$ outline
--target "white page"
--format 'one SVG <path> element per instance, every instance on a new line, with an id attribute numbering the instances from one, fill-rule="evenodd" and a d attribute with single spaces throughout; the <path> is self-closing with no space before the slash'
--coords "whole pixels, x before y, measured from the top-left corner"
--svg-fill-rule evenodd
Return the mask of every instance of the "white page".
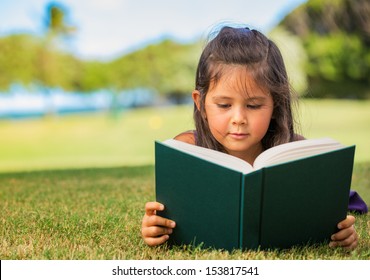
<path id="1" fill-rule="evenodd" d="M 244 173 L 248 173 L 252 171 L 253 167 L 245 161 L 239 158 L 229 155 L 225 153 L 206 148 L 190 144 L 180 141 L 174 139 L 170 139 L 163 142 L 164 144 L 184 152 L 193 155 L 197 157 L 214 163 L 228 168 L 234 170 Z"/>
<path id="2" fill-rule="evenodd" d="M 205 160 L 245 174 L 249 173 L 254 170 L 273 165 L 287 162 L 339 149 L 345 146 L 337 141 L 330 138 L 321 138 L 319 139 L 312 139 L 296 141 L 276 146 L 265 151 L 258 156 L 254 163 L 254 167 L 242 159 L 230 155 L 225 153 L 179 141 L 174 139 L 170 139 L 163 142 L 166 145 Z"/>
<path id="3" fill-rule="evenodd" d="M 265 151 L 258 156 L 254 163 L 254 168 L 259 169 L 263 167 L 290 161 L 307 157 L 339 149 L 345 147 L 337 141 L 330 138 L 321 138 L 319 139 L 310 139 L 297 141 L 284 144 L 276 146 Z"/>

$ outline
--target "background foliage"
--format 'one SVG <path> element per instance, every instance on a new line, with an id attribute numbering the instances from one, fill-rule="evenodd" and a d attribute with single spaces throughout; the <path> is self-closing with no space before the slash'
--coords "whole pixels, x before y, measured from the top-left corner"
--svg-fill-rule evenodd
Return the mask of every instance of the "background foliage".
<path id="1" fill-rule="evenodd" d="M 188 44 L 181 44 L 167 39 L 108 61 L 86 61 L 76 57 L 64 47 L 63 40 L 70 39 L 77 30 L 67 22 L 66 11 L 55 3 L 46 7 L 45 34 L 40 37 L 30 34 L 13 34 L 0 38 L 0 90 L 6 91 L 15 82 L 28 86 L 34 84 L 47 88 L 59 87 L 69 91 L 89 92 L 100 89 L 108 89 L 114 91 L 136 88 L 150 88 L 162 95 L 180 100 L 184 95 L 188 95 L 193 86 L 196 66 L 203 42 L 201 40 Z M 280 46 L 287 64 L 292 66 L 288 69 L 293 78 L 293 84 L 299 93 L 312 97 L 357 98 L 370 98 L 370 0 L 309 0 L 287 15 L 270 35 Z"/>
<path id="2" fill-rule="evenodd" d="M 366 0 L 310 0 L 287 15 L 280 25 L 292 33 L 299 37 L 303 44 L 308 57 L 305 69 L 306 69 L 310 87 L 310 96 L 315 97 L 365 98 L 369 98 L 370 94 L 370 1 Z"/>

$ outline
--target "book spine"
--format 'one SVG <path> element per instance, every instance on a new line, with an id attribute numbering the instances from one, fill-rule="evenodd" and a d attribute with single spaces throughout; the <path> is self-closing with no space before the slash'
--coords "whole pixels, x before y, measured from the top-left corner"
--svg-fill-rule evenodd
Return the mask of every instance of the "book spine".
<path id="1" fill-rule="evenodd" d="M 261 211 L 262 207 L 263 183 L 263 176 L 265 170 L 261 169 L 252 173 L 244 175 L 242 181 L 242 192 L 241 211 L 240 218 L 241 216 L 240 231 L 240 249 L 258 249 L 260 242 Z"/>

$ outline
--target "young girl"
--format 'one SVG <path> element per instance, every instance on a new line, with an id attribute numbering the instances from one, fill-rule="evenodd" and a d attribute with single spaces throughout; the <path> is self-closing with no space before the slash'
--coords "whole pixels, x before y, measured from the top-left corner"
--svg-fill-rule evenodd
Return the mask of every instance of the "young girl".
<path id="1" fill-rule="evenodd" d="M 283 60 L 279 50 L 275 44 L 258 31 L 242 28 L 223 27 L 218 34 L 208 43 L 200 57 L 196 75 L 196 86 L 192 94 L 194 102 L 194 118 L 196 130 L 185 132 L 175 137 L 176 140 L 224 152 L 242 159 L 252 164 L 259 154 L 270 147 L 289 142 L 305 139 L 295 133 L 291 106 L 292 102 L 291 92 Z M 148 202 L 145 206 L 145 213 L 142 223 L 142 236 L 145 242 L 151 246 L 158 245 L 166 242 L 176 225 L 176 222 L 156 215 L 156 211 L 163 211 L 165 206 L 157 202 Z M 355 217 L 348 216 L 338 224 L 339 231 L 331 236 L 330 247 L 342 246 L 353 250 L 357 245 L 357 234 L 354 228 Z"/>

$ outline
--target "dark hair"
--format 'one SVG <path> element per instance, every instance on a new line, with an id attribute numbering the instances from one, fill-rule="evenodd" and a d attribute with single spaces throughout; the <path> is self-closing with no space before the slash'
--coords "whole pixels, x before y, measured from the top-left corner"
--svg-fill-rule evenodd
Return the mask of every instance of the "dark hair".
<path id="1" fill-rule="evenodd" d="M 291 105 L 292 99 L 292 94 L 287 75 L 283 59 L 277 46 L 270 40 L 260 32 L 246 28 L 223 27 L 215 37 L 208 42 L 201 55 L 198 65 L 196 74 L 195 89 L 200 92 L 200 110 L 194 103 L 194 118 L 197 134 L 196 141 L 196 145 L 221 151 L 226 152 L 223 146 L 215 139 L 211 133 L 206 117 L 204 104 L 206 95 L 212 82 L 212 85 L 216 85 L 223 73 L 224 66 L 231 65 L 245 66 L 247 71 L 251 74 L 257 84 L 262 87 L 268 89 L 272 97 L 274 105 L 273 115 L 267 132 L 262 140 L 262 144 L 265 149 L 294 140 L 294 124 Z"/>

